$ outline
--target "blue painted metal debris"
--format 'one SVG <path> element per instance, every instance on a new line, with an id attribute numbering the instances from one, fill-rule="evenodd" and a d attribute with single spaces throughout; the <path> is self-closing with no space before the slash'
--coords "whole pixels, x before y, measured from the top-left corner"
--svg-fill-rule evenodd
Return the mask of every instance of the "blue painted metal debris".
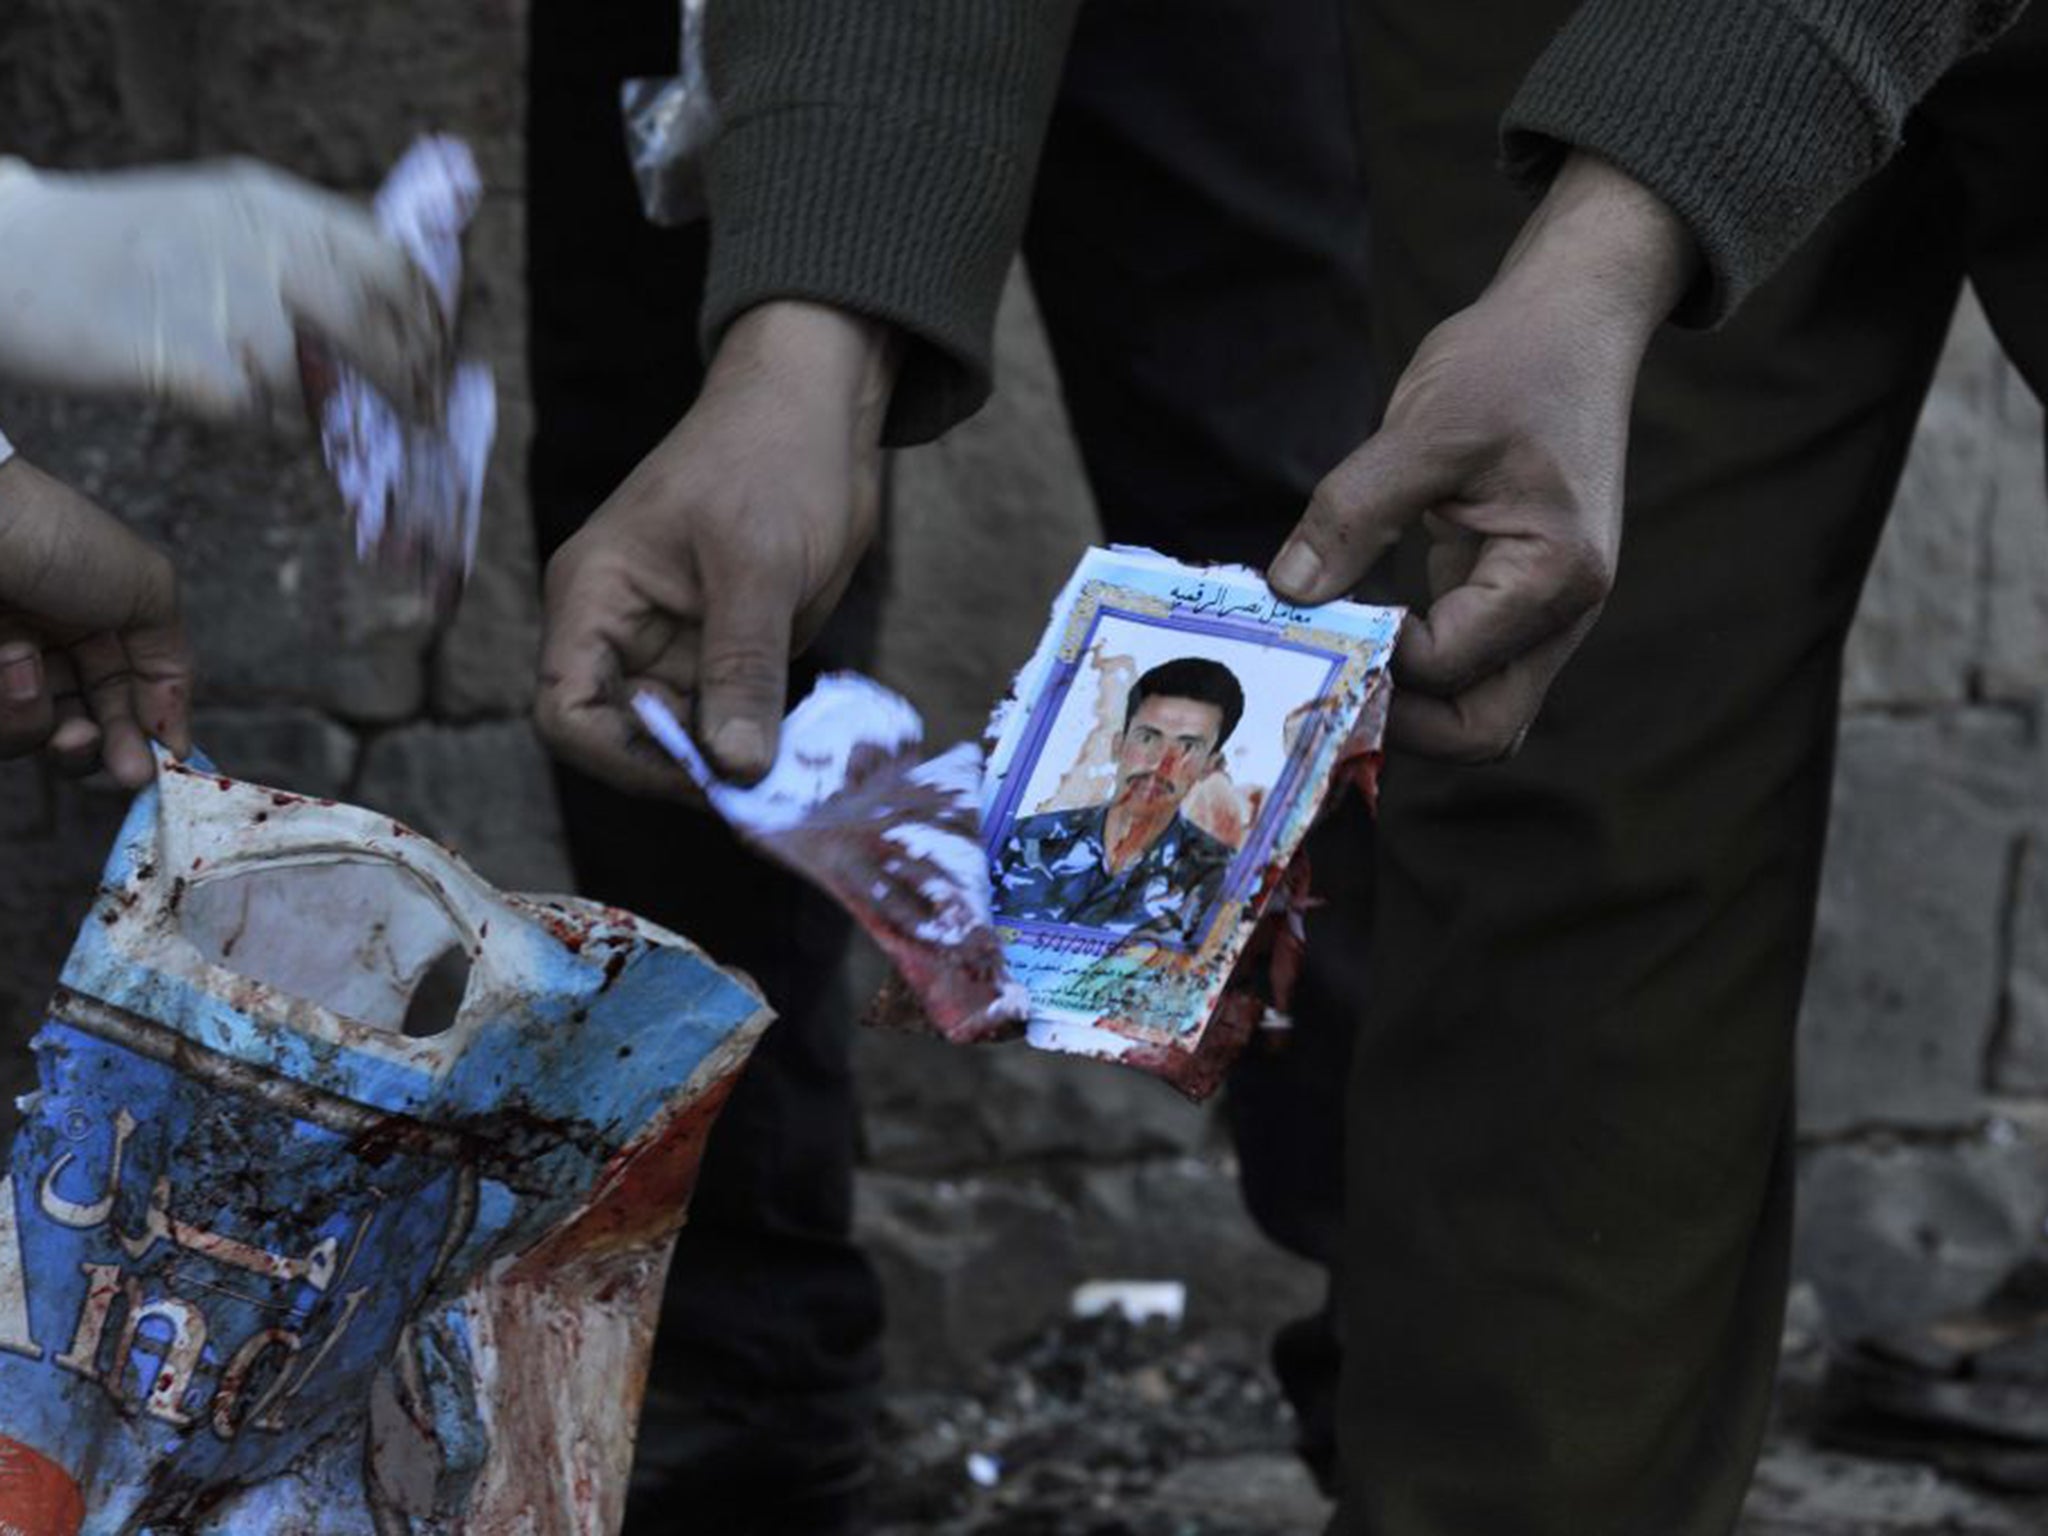
<path id="1" fill-rule="evenodd" d="M 658 1292 L 706 1132 L 768 1014 L 756 993 L 680 939 L 611 908 L 495 892 L 452 855 L 386 818 L 169 764 L 129 816 L 35 1046 L 40 1077 L 0 1188 L 0 1530 L 44 1536 L 193 1532 L 272 1536 L 601 1536 L 617 1527 Z M 469 973 L 451 1020 L 420 1020 L 413 995 L 451 964 Z"/>

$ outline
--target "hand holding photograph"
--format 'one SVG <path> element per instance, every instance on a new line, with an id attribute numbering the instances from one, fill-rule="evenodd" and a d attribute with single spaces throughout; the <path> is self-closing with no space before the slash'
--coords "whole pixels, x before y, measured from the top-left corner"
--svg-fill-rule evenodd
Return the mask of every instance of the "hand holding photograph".
<path id="1" fill-rule="evenodd" d="M 990 725 L 991 750 L 983 795 L 983 838 L 993 878 L 993 912 L 1011 974 L 1031 995 L 1030 1040 L 1038 1046 L 1148 1065 L 1197 1050 L 1258 920 L 1345 762 L 1377 747 L 1387 667 L 1401 611 L 1342 602 L 1306 610 L 1281 601 L 1254 571 L 1187 566 L 1148 551 L 1089 550 L 1061 594 L 1039 647 Z"/>
<path id="2" fill-rule="evenodd" d="M 1349 783 L 1370 787 L 1388 696 L 1387 666 L 1402 611 L 1340 602 L 1306 610 L 1283 602 L 1249 569 L 1184 565 L 1145 550 L 1088 550 L 1055 604 L 1047 631 L 988 726 L 989 760 L 971 743 L 928 758 L 917 711 L 869 678 L 829 674 L 785 722 L 776 764 L 756 786 L 722 784 L 666 704 L 648 693 L 634 699 L 643 723 L 744 839 L 834 896 L 879 945 L 897 969 L 868 1022 L 928 1030 L 962 1043 L 1026 1036 L 1038 1048 L 1110 1059 L 1156 1075 L 1195 1099 L 1213 1093 L 1234 1053 L 1261 1023 L 1283 1024 L 1292 973 L 1298 969 L 1308 874 L 1299 846 L 1323 805 Z"/>

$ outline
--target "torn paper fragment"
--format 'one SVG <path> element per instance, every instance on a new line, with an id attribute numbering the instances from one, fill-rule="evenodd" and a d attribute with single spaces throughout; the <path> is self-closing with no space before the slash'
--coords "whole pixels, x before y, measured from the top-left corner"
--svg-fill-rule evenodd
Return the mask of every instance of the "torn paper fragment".
<path id="1" fill-rule="evenodd" d="M 715 809 L 743 838 L 831 894 L 882 948 L 939 1034 L 960 1041 L 1006 1038 L 1019 1032 L 1029 1012 L 1029 999 L 1008 975 L 991 918 L 989 880 L 980 842 L 981 755 L 967 743 L 928 760 L 922 757 L 922 724 L 912 705 L 873 681 L 849 673 L 826 675 L 784 723 L 776 762 L 758 785 L 722 783 L 668 707 L 649 693 L 636 695 L 634 708 L 651 735 L 684 766 Z"/>
<path id="2" fill-rule="evenodd" d="M 453 608 L 475 559 L 485 468 L 496 429 L 496 397 L 491 369 L 479 362 L 463 361 L 454 370 L 439 427 L 407 421 L 358 371 L 337 363 L 332 386 L 318 404 L 323 453 L 352 520 L 358 559 L 410 575 L 444 615 Z M 482 200 L 482 184 L 470 149 L 458 139 L 437 135 L 417 141 L 393 170 L 374 202 L 378 223 L 404 247 L 432 283 L 451 329 L 456 321 L 462 274 L 461 239 Z"/>
<path id="3" fill-rule="evenodd" d="M 1308 610 L 1283 601 L 1251 570 L 1184 565 L 1144 550 L 1089 550 L 1062 593 L 1037 651 L 991 719 L 988 769 L 972 746 L 921 761 L 922 724 L 907 702 L 864 678 L 828 676 L 788 719 L 776 765 L 753 787 L 721 783 L 674 716 L 651 694 L 634 700 L 642 721 L 741 835 L 836 897 L 897 964 L 865 1021 L 968 1040 L 1024 1035 L 1035 1047 L 1114 1061 L 1157 1076 L 1195 1100 L 1210 1096 L 1255 1030 L 1285 1027 L 1312 905 L 1303 837 L 1333 796 L 1374 789 L 1399 610 L 1339 602 Z"/>
<path id="4" fill-rule="evenodd" d="M 1037 650 L 994 715 L 983 805 L 984 848 L 993 876 L 993 909 L 1011 971 L 1031 993 L 1030 1041 L 1041 1048 L 1111 1059 L 1155 1073 L 1196 1098 L 1214 1090 L 1231 1058 L 1271 1010 L 1283 1011 L 1298 948 L 1306 869 L 1294 863 L 1307 829 L 1341 783 L 1369 788 L 1384 712 L 1385 675 L 1401 612 L 1346 602 L 1305 609 L 1277 597 L 1259 574 L 1243 568 L 1190 566 L 1141 549 L 1088 550 L 1055 604 Z"/>
<path id="5" fill-rule="evenodd" d="M 737 828 L 760 835 L 789 830 L 810 816 L 877 760 L 892 761 L 915 752 L 922 742 L 923 724 L 915 708 L 900 696 L 849 673 L 824 676 L 784 726 L 781 749 L 768 774 L 751 787 L 722 783 L 680 722 L 656 697 L 643 693 L 634 699 L 636 714 L 661 746 L 681 763 L 722 816 Z"/>

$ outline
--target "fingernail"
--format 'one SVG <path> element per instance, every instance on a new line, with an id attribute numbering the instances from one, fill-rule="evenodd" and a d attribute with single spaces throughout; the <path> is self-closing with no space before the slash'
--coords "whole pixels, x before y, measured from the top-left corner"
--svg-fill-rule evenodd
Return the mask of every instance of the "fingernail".
<path id="1" fill-rule="evenodd" d="M 1269 570 L 1269 581 L 1272 586 L 1286 593 L 1305 594 L 1315 588 L 1322 574 L 1322 561 L 1314 548 L 1302 540 L 1293 540 L 1283 549 Z"/>
<path id="2" fill-rule="evenodd" d="M 769 766 L 766 737 L 760 726 L 752 720 L 733 719 L 720 726 L 711 739 L 712 754 L 726 771 L 754 772 L 764 770 Z"/>
<path id="3" fill-rule="evenodd" d="M 9 700 L 28 703 L 38 698 L 43 690 L 43 682 L 39 651 L 32 646 L 17 643 L 0 647 L 0 684 Z"/>

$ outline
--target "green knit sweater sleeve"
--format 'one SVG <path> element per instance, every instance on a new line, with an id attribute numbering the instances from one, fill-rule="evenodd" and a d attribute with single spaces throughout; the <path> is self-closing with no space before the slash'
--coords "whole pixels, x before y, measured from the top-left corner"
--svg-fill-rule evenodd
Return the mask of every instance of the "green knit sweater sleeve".
<path id="1" fill-rule="evenodd" d="M 724 127 L 705 158 L 712 256 L 700 326 L 708 349 L 740 312 L 769 299 L 803 298 L 852 310 L 896 324 L 909 339 L 885 429 L 886 441 L 903 444 L 932 438 L 977 409 L 989 393 L 994 317 L 1007 268 L 1021 238 L 1035 171 L 1078 0 L 728 0 L 707 9 L 707 54 Z"/>
<path id="2" fill-rule="evenodd" d="M 1618 166 L 1663 197 L 1690 228 L 1704 256 L 1705 275 L 1673 317 L 1686 324 L 1716 325 L 1803 240 L 1832 206 L 1894 153 L 1909 111 L 1954 62 L 1991 41 L 2024 10 L 2025 0 L 1585 0 L 1528 74 L 1503 123 L 1503 150 L 1508 173 L 1532 188 L 1545 184 L 1569 148 L 1583 148 Z"/>

